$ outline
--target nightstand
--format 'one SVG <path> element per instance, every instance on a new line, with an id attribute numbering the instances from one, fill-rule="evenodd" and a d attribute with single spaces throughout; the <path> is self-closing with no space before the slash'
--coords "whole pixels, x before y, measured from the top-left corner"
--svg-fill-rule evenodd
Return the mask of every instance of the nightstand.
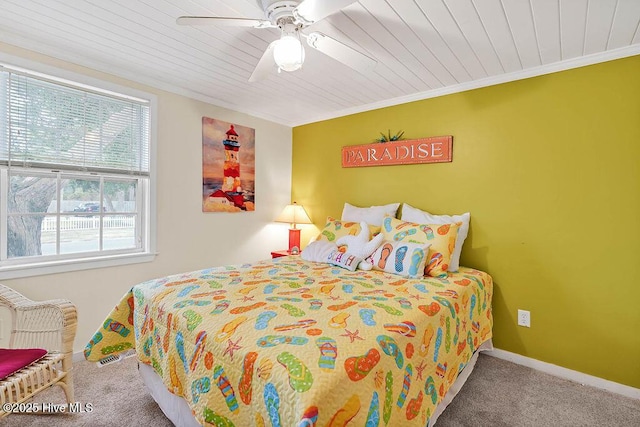
<path id="1" fill-rule="evenodd" d="M 292 255 L 288 250 L 280 250 L 276 251 L 272 251 L 271 253 L 272 259 L 278 258 L 280 257 Z M 300 254 L 295 254 L 298 255 Z"/>

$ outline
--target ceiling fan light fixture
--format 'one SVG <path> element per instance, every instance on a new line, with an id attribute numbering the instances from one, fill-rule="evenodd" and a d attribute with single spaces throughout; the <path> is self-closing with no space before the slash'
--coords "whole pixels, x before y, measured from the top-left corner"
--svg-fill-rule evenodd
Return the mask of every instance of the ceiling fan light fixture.
<path id="1" fill-rule="evenodd" d="M 300 69 L 305 59 L 305 51 L 298 37 L 292 34 L 284 33 L 280 39 L 276 43 L 274 47 L 274 59 L 279 69 L 290 72 Z"/>

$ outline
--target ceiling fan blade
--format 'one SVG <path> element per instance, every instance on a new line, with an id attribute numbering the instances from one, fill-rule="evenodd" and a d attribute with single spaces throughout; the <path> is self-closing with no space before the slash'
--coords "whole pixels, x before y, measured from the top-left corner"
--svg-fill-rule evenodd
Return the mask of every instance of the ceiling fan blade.
<path id="1" fill-rule="evenodd" d="M 239 18 L 220 17 L 200 16 L 182 16 L 177 18 L 176 23 L 180 25 L 205 25 L 228 26 L 263 28 L 273 27 L 270 21 L 261 19 Z"/>
<path id="2" fill-rule="evenodd" d="M 357 1 L 358 0 L 305 0 L 294 9 L 294 15 L 308 24 L 318 21 Z"/>
<path id="3" fill-rule="evenodd" d="M 328 36 L 318 32 L 314 32 L 306 36 L 308 45 L 313 48 L 360 72 L 364 73 L 371 70 L 377 64 L 376 60 Z"/>
<path id="4" fill-rule="evenodd" d="M 278 40 L 276 40 L 269 45 L 262 56 L 249 79 L 249 82 L 255 82 L 263 79 L 267 77 L 273 70 L 276 64 L 274 58 L 273 54 L 274 48 Z"/>

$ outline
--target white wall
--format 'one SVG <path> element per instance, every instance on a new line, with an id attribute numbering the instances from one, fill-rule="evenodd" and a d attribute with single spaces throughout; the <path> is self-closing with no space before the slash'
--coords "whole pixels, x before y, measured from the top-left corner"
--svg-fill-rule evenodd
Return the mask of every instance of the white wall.
<path id="1" fill-rule="evenodd" d="M 271 250 L 287 248 L 287 224 L 275 224 L 273 220 L 290 201 L 291 183 L 292 130 L 288 127 L 230 110 L 152 88 L 12 46 L 0 42 L 0 53 L 26 59 L 155 94 L 158 99 L 157 180 L 157 256 L 154 262 L 2 281 L 33 300 L 64 298 L 71 300 L 78 308 L 79 322 L 74 351 L 81 351 L 113 307 L 132 286 L 147 279 L 219 265 L 254 261 L 269 258 Z M 241 213 L 203 213 L 201 208 L 202 172 L 201 117 L 206 116 L 255 128 L 256 132 L 256 211 Z"/>

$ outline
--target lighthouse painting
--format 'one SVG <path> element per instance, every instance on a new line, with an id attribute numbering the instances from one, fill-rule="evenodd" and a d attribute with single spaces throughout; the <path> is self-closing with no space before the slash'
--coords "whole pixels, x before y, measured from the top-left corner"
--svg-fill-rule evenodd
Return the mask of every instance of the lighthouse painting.
<path id="1" fill-rule="evenodd" d="M 203 156 L 203 212 L 239 212 L 255 210 L 255 129 L 203 116 L 202 122 Z"/>

